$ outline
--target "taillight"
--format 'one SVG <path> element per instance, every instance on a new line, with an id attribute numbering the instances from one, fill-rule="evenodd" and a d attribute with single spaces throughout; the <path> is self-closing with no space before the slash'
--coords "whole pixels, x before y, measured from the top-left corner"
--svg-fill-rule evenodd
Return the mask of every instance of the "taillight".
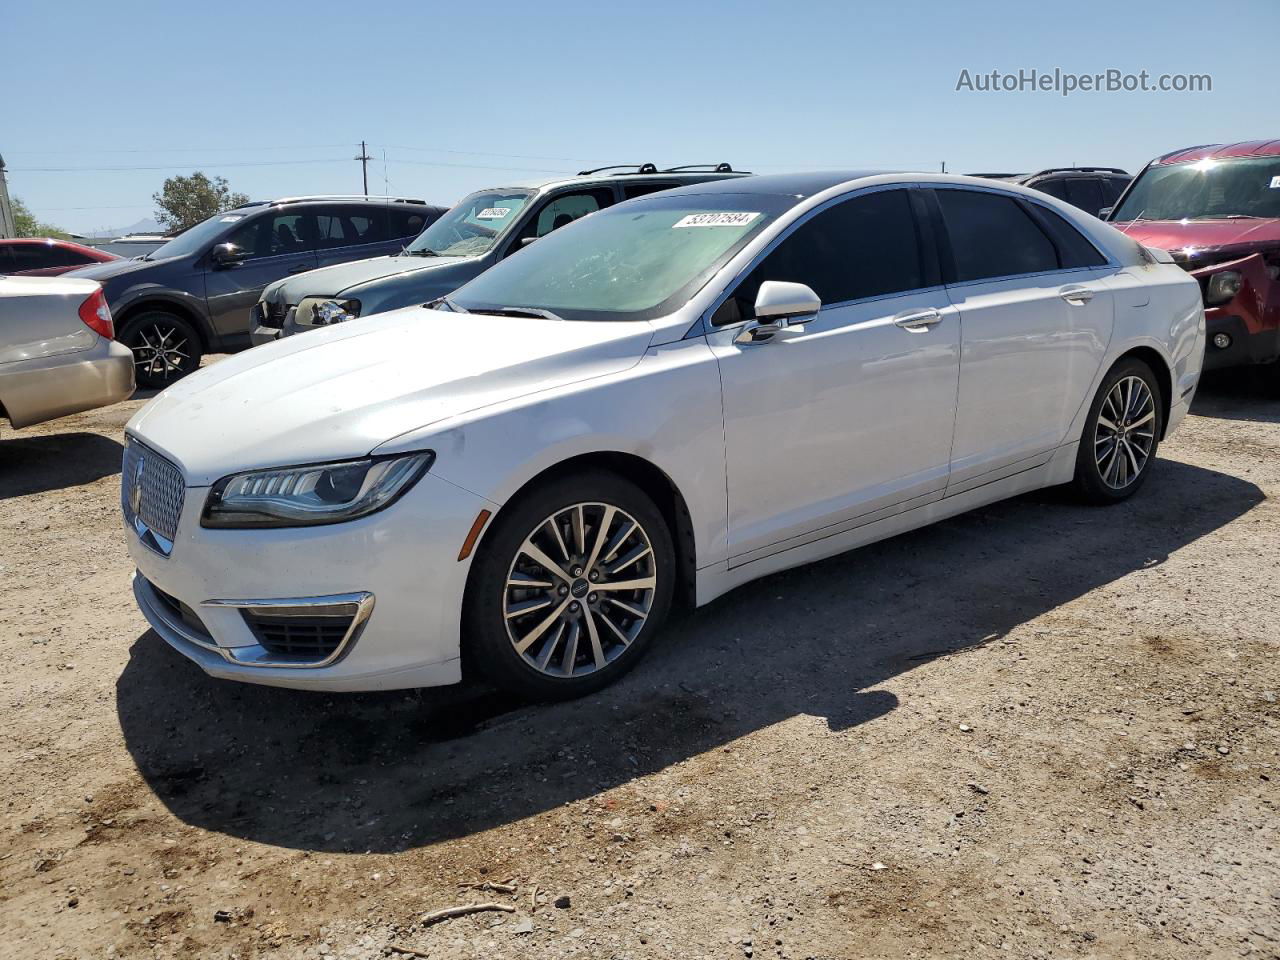
<path id="1" fill-rule="evenodd" d="M 100 287 L 80 305 L 78 312 L 80 319 L 91 329 L 106 339 L 114 339 L 114 326 L 109 306 Z"/>

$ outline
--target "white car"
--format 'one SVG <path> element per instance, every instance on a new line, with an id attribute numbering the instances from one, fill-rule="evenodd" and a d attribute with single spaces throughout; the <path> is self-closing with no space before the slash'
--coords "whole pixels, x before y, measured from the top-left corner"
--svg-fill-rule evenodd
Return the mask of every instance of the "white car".
<path id="1" fill-rule="evenodd" d="M 1165 255 L 1042 193 L 983 180 L 935 175 L 842 173 L 760 177 L 691 186 L 622 203 L 552 233 L 431 306 L 402 309 L 256 349 L 215 364 L 164 391 L 129 423 L 122 498 L 139 606 L 159 634 L 215 677 L 335 691 L 453 684 L 469 669 L 524 695 L 568 698 L 597 688 L 635 664 L 678 596 L 701 605 L 741 584 L 1042 486 L 1072 483 L 1087 500 L 1106 504 L 1132 495 L 1150 474 L 1159 441 L 1185 416 L 1199 378 L 1205 342 L 1199 286 Z"/>

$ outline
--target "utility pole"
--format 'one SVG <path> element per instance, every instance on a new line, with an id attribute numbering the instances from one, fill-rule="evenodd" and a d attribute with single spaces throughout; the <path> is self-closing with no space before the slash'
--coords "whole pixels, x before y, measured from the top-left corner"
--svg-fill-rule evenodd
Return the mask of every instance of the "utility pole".
<path id="1" fill-rule="evenodd" d="M 5 165 L 2 157 L 0 157 L 0 238 L 7 238 L 16 236 L 17 231 L 8 193 L 6 179 Z"/>
<path id="2" fill-rule="evenodd" d="M 946 173 L 946 162 L 945 160 L 941 162 L 941 170 L 940 172 L 944 174 Z"/>
<path id="3" fill-rule="evenodd" d="M 362 163 L 363 187 L 364 196 L 368 197 L 368 188 L 367 165 L 372 158 L 368 155 L 366 144 L 362 139 L 361 146 L 361 154 L 355 158 Z"/>

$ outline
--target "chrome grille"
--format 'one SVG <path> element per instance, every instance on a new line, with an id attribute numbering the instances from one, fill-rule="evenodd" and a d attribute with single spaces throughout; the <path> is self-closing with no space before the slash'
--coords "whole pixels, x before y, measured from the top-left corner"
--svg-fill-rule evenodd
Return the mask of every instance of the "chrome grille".
<path id="1" fill-rule="evenodd" d="M 125 449 L 122 472 L 122 508 L 126 518 L 135 529 L 141 527 L 171 543 L 175 538 L 184 500 L 185 484 L 181 473 L 176 466 L 159 454 L 130 438 Z M 157 544 L 163 553 L 169 552 L 163 545 Z"/>

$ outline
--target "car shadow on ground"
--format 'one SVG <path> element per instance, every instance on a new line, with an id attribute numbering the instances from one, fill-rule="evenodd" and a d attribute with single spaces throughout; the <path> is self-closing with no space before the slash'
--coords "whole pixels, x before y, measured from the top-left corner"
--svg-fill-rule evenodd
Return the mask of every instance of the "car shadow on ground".
<path id="1" fill-rule="evenodd" d="M 1205 373 L 1192 405 L 1191 413 L 1214 418 L 1265 423 L 1280 423 L 1280 364 L 1218 370 Z"/>
<path id="2" fill-rule="evenodd" d="M 178 818 L 191 825 L 292 849 L 395 852 L 508 824 L 729 744 L 746 734 L 801 714 L 822 717 L 831 729 L 849 729 L 896 709 L 899 699 L 879 685 L 938 656 L 981 646 L 1039 615 L 1125 575 L 1163 562 L 1171 553 L 1241 516 L 1264 499 L 1259 488 L 1241 479 L 1173 461 L 1161 461 L 1144 491 L 1119 507 L 1086 509 L 1051 491 L 999 504 L 870 547 L 747 585 L 671 625 L 636 671 L 598 695 L 562 705 L 524 705 L 478 687 L 370 695 L 336 695 L 288 691 L 210 679 L 149 631 L 137 639 L 117 687 L 118 716 L 128 748 L 147 783 Z"/>
<path id="3" fill-rule="evenodd" d="M 119 441 L 94 433 L 67 433 L 52 435 L 28 436 L 0 435 L 0 500 L 78 486 L 121 472 L 123 448 Z"/>

